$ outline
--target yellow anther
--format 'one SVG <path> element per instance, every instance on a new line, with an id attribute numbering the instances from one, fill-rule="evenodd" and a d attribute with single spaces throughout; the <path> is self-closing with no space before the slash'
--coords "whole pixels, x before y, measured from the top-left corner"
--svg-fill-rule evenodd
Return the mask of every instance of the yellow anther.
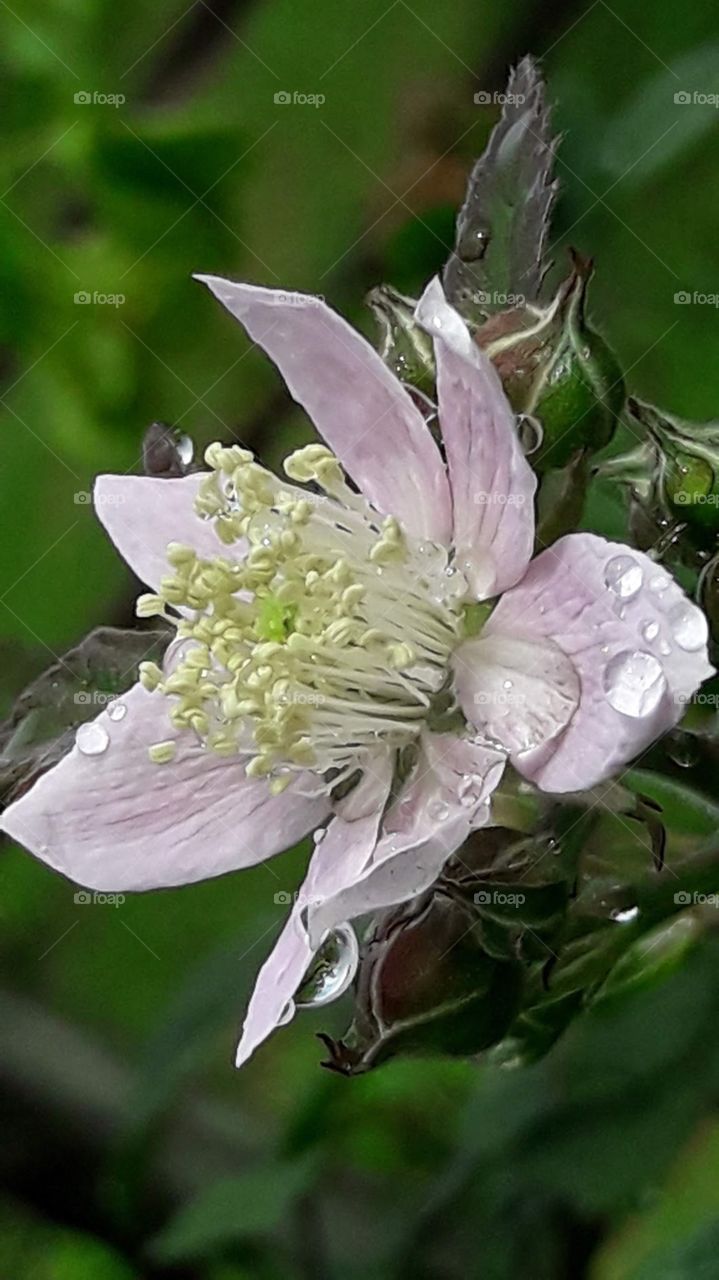
<path id="1" fill-rule="evenodd" d="M 168 763 L 174 759 L 176 752 L 176 741 L 168 740 L 151 745 L 148 749 L 148 755 L 151 761 L 156 764 L 164 764 Z"/>
<path id="2" fill-rule="evenodd" d="M 265 776 L 271 772 L 272 766 L 271 759 L 264 755 L 259 754 L 253 757 L 246 766 L 245 771 L 246 775 L 251 778 L 257 778 Z"/>
<path id="3" fill-rule="evenodd" d="M 186 565 L 190 565 L 194 563 L 196 559 L 196 554 L 193 549 L 177 542 L 170 542 L 167 547 L 167 559 L 172 566 L 179 568 Z"/>
<path id="4" fill-rule="evenodd" d="M 405 643 L 400 643 L 388 646 L 388 656 L 393 666 L 397 669 L 401 669 L 412 665 L 416 660 L 416 655 L 411 646 Z"/>
<path id="5" fill-rule="evenodd" d="M 165 603 L 161 596 L 147 593 L 137 598 L 135 609 L 137 617 L 150 617 L 164 614 Z"/>
<path id="6" fill-rule="evenodd" d="M 344 608 L 351 610 L 355 608 L 364 598 L 366 594 L 366 588 L 361 584 L 355 584 L 346 588 L 342 594 L 341 603 Z"/>
<path id="7" fill-rule="evenodd" d="M 146 690 L 153 691 L 157 689 L 163 678 L 163 674 L 160 668 L 155 662 L 149 661 L 144 661 L 139 664 L 138 675 L 139 673 L 139 681 Z"/>

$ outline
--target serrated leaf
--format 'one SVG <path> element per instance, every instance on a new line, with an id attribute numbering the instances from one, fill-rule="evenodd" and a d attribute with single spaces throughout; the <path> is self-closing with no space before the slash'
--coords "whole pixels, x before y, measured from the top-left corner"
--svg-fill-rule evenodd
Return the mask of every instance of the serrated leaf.
<path id="1" fill-rule="evenodd" d="M 545 258 L 550 219 L 559 183 L 552 176 L 557 140 L 552 134 L 550 112 L 545 100 L 544 83 L 535 62 L 527 56 L 511 73 L 501 117 L 490 137 L 489 143 L 470 174 L 466 198 L 458 216 L 455 248 L 444 270 L 444 284 L 448 299 L 470 323 L 477 324 L 491 314 L 511 307 L 513 297 L 536 302 L 547 267 Z"/>
<path id="2" fill-rule="evenodd" d="M 0 728 L 0 805 L 8 804 L 31 785 L 38 776 L 59 761 L 72 746 L 75 730 L 79 724 L 94 718 L 109 700 L 127 691 L 136 680 L 139 663 L 145 660 L 159 660 L 171 636 L 171 631 L 132 630 L 102 627 L 95 630 L 32 683 L 18 698 L 10 715 Z"/>

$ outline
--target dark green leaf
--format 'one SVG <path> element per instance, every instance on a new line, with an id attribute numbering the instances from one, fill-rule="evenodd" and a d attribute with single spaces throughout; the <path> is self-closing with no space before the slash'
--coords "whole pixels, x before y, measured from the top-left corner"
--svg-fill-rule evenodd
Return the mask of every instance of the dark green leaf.
<path id="1" fill-rule="evenodd" d="M 501 118 L 492 133 L 488 146 L 470 173 L 466 199 L 459 213 L 455 248 L 444 270 L 444 283 L 448 298 L 466 319 L 477 325 L 486 316 L 511 306 L 513 296 L 532 302 L 538 300 L 546 268 L 545 255 L 550 219 L 558 185 L 552 176 L 557 139 L 553 138 L 543 81 L 534 60 L 526 57 L 510 75 Z"/>

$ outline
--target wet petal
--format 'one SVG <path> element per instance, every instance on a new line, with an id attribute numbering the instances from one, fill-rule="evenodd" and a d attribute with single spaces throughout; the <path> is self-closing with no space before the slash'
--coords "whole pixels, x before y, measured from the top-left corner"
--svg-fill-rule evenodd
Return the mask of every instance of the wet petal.
<path id="1" fill-rule="evenodd" d="M 379 758 L 346 802 L 341 815 L 333 818 L 316 847 L 307 876 L 275 948 L 259 973 L 249 1005 L 237 1054 L 237 1067 L 241 1066 L 276 1027 L 289 1021 L 294 1013 L 293 998 L 322 939 L 322 931 L 312 942 L 307 928 L 308 911 L 314 904 L 318 905 L 358 877 L 371 856 L 391 780 L 389 760 Z"/>
<path id="2" fill-rule="evenodd" d="M 481 600 L 496 594 L 519 580 L 530 561 L 534 536 L 534 496 L 537 480 L 522 451 L 512 411 L 491 362 L 472 339 L 461 317 L 446 301 L 438 279 L 431 281 L 417 307 L 417 318 L 433 337 L 437 362 L 437 380 L 440 423 L 447 457 L 454 512 L 454 540 L 459 564 L 468 578 L 472 592 Z"/>
<path id="3" fill-rule="evenodd" d="M 201 482 L 208 473 L 203 472 L 176 479 L 162 479 L 138 476 L 107 474 L 97 477 L 93 498 L 96 513 L 120 553 L 138 578 L 154 590 L 158 588 L 161 578 L 171 573 L 166 554 L 168 543 L 175 541 L 191 547 L 202 557 L 213 558 L 228 551 L 216 536 L 213 523 L 201 519 L 194 511 L 194 500 Z"/>
<path id="4" fill-rule="evenodd" d="M 553 641 L 541 638 L 525 638 L 487 629 L 480 637 L 463 642 L 454 655 L 455 686 L 461 706 L 468 720 L 491 741 L 501 745 L 513 757 L 554 737 L 567 725 L 579 702 L 579 679 L 572 661 Z"/>
<path id="5" fill-rule="evenodd" d="M 677 723 L 695 691 L 713 670 L 708 660 L 706 620 L 701 610 L 690 602 L 668 573 L 642 553 L 587 533 L 565 536 L 533 561 L 524 580 L 501 599 L 486 625 L 484 635 L 551 639 L 572 661 L 580 681 L 580 703 L 565 730 L 545 744 L 514 759 L 515 766 L 545 790 L 559 792 L 587 789 L 615 773 Z"/>
<path id="6" fill-rule="evenodd" d="M 380 511 L 397 516 L 409 533 L 448 544 L 451 528 L 451 505 L 446 474 L 439 451 L 422 416 L 405 389 L 366 340 L 320 299 L 309 295 L 284 292 L 197 275 L 245 328 L 251 339 L 263 348 L 277 365 L 294 399 L 304 408 L 349 475 Z"/>
<path id="7" fill-rule="evenodd" d="M 425 733 L 420 760 L 404 791 L 388 811 L 383 821 L 380 838 L 364 866 L 357 868 L 353 880 L 320 903 L 312 904 L 309 910 L 310 931 L 315 936 L 347 919 L 400 902 L 421 892 L 434 882 L 448 857 L 456 851 L 472 829 L 485 824 L 489 818 L 489 797 L 500 781 L 505 761 L 504 753 L 446 734 Z"/>
<path id="8" fill-rule="evenodd" d="M 276 798 L 271 795 L 266 780 L 248 780 L 239 757 L 224 758 L 200 746 L 192 732 L 174 730 L 169 721 L 167 700 L 137 685 L 119 700 L 126 708 L 124 718 L 117 720 L 117 701 L 92 721 L 95 754 L 85 754 L 78 746 L 1 815 L 0 828 L 55 869 L 82 885 L 102 891 L 142 890 L 194 882 L 257 863 L 292 845 L 327 815 L 327 801 L 305 799 L 292 785 Z M 169 739 L 178 743 L 175 759 L 162 765 L 149 761 L 148 745 Z"/>

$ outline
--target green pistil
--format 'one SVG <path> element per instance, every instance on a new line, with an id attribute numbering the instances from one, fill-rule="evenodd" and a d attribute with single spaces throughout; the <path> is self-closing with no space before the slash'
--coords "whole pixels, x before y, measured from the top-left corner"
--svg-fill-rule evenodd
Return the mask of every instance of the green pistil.
<path id="1" fill-rule="evenodd" d="M 485 602 L 468 604 L 463 607 L 463 629 L 465 638 L 471 638 L 479 635 L 487 621 L 494 607 L 494 602 L 487 601 Z"/>
<path id="2" fill-rule="evenodd" d="M 296 606 L 284 603 L 275 596 L 269 595 L 262 599 L 259 609 L 256 625 L 257 636 L 264 641 L 279 643 L 285 643 L 289 635 L 293 632 L 297 610 Z"/>

